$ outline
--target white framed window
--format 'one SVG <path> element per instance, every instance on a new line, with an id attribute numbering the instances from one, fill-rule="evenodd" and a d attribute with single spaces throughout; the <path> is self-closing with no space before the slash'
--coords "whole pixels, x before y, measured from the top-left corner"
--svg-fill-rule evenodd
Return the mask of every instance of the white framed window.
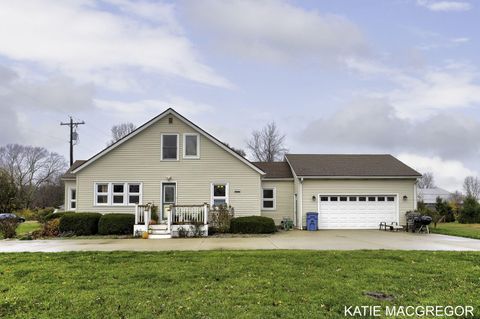
<path id="1" fill-rule="evenodd" d="M 183 135 L 183 157 L 187 159 L 199 159 L 200 157 L 200 139 L 199 134 L 195 133 L 186 133 L 184 134 Z"/>
<path id="2" fill-rule="evenodd" d="M 125 184 L 123 183 L 113 183 L 112 186 L 112 205 L 124 205 L 125 203 Z"/>
<path id="3" fill-rule="evenodd" d="M 94 206 L 131 206 L 142 203 L 142 183 L 138 182 L 95 182 L 94 185 L 95 194 L 94 195 Z"/>
<path id="4" fill-rule="evenodd" d="M 141 200 L 142 188 L 140 183 L 129 183 L 127 184 L 128 198 L 128 204 L 130 205 L 141 204 Z"/>
<path id="5" fill-rule="evenodd" d="M 179 134 L 161 134 L 161 159 L 164 160 L 178 160 L 179 146 Z"/>
<path id="6" fill-rule="evenodd" d="M 211 186 L 211 206 L 228 205 L 229 203 L 228 199 L 229 189 L 229 184 L 227 183 L 212 183 Z"/>
<path id="7" fill-rule="evenodd" d="M 109 183 L 95 183 L 95 205 L 101 206 L 104 205 L 109 205 L 109 185 L 110 187 Z"/>
<path id="8" fill-rule="evenodd" d="M 72 187 L 68 189 L 68 210 L 72 211 L 76 210 L 76 188 Z"/>
<path id="9" fill-rule="evenodd" d="M 262 191 L 262 209 L 265 210 L 275 210 L 276 208 L 276 189 L 272 187 L 273 188 L 263 188 Z"/>

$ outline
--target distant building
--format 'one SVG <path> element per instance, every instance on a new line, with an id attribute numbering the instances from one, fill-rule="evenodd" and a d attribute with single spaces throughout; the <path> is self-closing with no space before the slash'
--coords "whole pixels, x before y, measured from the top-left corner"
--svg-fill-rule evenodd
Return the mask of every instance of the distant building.
<path id="1" fill-rule="evenodd" d="M 437 197 L 439 197 L 447 201 L 451 199 L 452 193 L 451 193 L 444 189 L 437 187 L 434 188 L 418 189 L 418 200 L 421 201 L 426 205 L 431 207 L 435 205 Z"/>

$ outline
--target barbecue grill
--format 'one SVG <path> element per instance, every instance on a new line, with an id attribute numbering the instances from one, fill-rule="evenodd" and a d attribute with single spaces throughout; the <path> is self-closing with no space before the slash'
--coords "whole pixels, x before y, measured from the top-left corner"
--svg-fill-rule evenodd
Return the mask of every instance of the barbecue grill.
<path id="1" fill-rule="evenodd" d="M 429 216 L 419 214 L 421 213 L 415 212 L 407 212 L 406 216 L 407 220 L 407 231 L 409 231 L 419 233 L 429 233 L 429 225 L 432 221 L 432 218 Z"/>

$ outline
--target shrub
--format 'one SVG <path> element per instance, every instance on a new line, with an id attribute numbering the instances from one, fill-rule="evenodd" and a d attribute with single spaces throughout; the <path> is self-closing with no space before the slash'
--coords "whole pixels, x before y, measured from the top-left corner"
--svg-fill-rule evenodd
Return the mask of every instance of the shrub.
<path id="1" fill-rule="evenodd" d="M 49 221 L 54 219 L 58 219 L 65 215 L 66 214 L 68 213 L 66 212 L 56 212 L 58 213 L 53 213 L 49 214 L 45 217 L 45 221 Z"/>
<path id="2" fill-rule="evenodd" d="M 230 224 L 234 214 L 233 208 L 226 205 L 220 205 L 209 211 L 209 228 L 215 229 L 215 232 L 221 233 L 225 233 L 229 232 L 230 228 Z"/>
<path id="3" fill-rule="evenodd" d="M 274 233 L 276 230 L 275 224 L 273 219 L 271 218 L 260 216 L 249 216 L 247 217 L 243 217 L 233 218 L 230 223 L 230 231 L 233 233 L 246 233 L 253 234 L 270 233 Z"/>
<path id="4" fill-rule="evenodd" d="M 50 208 L 36 209 L 35 212 L 35 219 L 41 223 L 43 223 L 47 222 L 47 216 L 53 214 L 53 213 L 55 210 L 55 208 L 49 207 Z"/>
<path id="5" fill-rule="evenodd" d="M 25 220 L 36 220 L 36 211 L 28 209 L 22 209 L 15 212 L 16 215 L 25 218 Z"/>
<path id="6" fill-rule="evenodd" d="M 98 213 L 65 213 L 60 219 L 60 223 L 59 228 L 60 232 L 70 232 L 78 236 L 87 235 L 94 235 L 98 233 L 98 222 L 102 215 Z"/>
<path id="7" fill-rule="evenodd" d="M 158 221 L 159 217 L 158 212 L 158 206 L 156 205 L 152 205 L 151 210 L 151 219 L 155 221 Z"/>
<path id="8" fill-rule="evenodd" d="M 55 237 L 59 235 L 60 231 L 59 229 L 60 221 L 58 218 L 45 222 L 43 225 L 43 228 L 39 230 L 34 231 L 31 236 L 31 237 L 35 238 L 46 237 Z"/>
<path id="9" fill-rule="evenodd" d="M 114 235 L 133 234 L 133 226 L 135 222 L 135 216 L 132 214 L 104 214 L 100 219 L 98 225 L 98 233 L 102 235 Z"/>
<path id="10" fill-rule="evenodd" d="M 473 197 L 471 196 L 467 196 L 464 201 L 464 203 L 459 215 L 458 221 L 461 223 L 479 223 L 480 221 L 480 205 L 477 200 Z"/>
<path id="11" fill-rule="evenodd" d="M 16 230 L 19 224 L 19 223 L 16 219 L 10 218 L 6 218 L 8 219 L 4 219 L 0 220 L 0 233 L 2 233 L 4 238 L 6 239 L 8 238 L 12 238 L 16 237 Z"/>

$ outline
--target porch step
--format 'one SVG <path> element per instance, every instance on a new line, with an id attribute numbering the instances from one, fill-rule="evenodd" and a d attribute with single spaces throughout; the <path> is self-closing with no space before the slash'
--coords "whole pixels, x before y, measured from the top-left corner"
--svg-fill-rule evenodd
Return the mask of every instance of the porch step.
<path id="1" fill-rule="evenodd" d="M 149 239 L 167 239 L 172 238 L 171 234 L 169 233 L 165 233 L 161 234 L 149 234 L 148 240 Z"/>
<path id="2" fill-rule="evenodd" d="M 149 229 L 152 230 L 166 230 L 168 229 L 168 225 L 164 224 L 158 224 L 154 225 L 149 225 Z"/>

